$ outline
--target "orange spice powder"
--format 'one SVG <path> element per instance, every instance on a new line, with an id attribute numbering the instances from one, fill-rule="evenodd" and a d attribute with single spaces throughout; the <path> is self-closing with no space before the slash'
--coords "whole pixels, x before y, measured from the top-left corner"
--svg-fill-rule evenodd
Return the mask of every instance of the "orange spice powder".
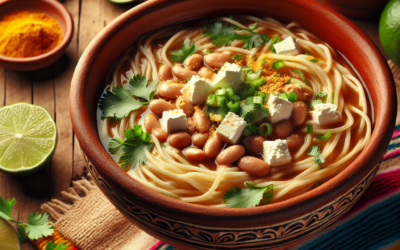
<path id="1" fill-rule="evenodd" d="M 27 11 L 17 11 L 7 15 L 6 14 L 1 22 L 0 20 L 0 55 L 16 58 L 34 57 L 48 52 L 52 50 L 62 42 L 62 31 L 56 20 L 44 13 L 26 10 Z"/>

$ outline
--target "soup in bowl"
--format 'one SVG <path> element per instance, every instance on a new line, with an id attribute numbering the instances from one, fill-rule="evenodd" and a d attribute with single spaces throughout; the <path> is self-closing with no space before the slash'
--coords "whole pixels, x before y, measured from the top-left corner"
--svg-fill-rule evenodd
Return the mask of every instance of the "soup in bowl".
<path id="1" fill-rule="evenodd" d="M 208 249 L 212 247 L 228 248 L 237 247 L 255 248 L 287 247 L 316 233 L 335 221 L 350 208 L 368 186 L 376 172 L 393 130 L 395 115 L 393 83 L 386 63 L 369 39 L 345 19 L 316 3 L 287 1 L 245 4 L 238 1 L 224 7 L 224 1 L 219 1 L 211 8 L 194 1 L 163 2 L 156 1 L 138 6 L 120 17 L 95 38 L 83 55 L 74 76 L 71 94 L 71 114 L 74 127 L 90 171 L 105 195 L 143 230 L 176 246 Z M 165 15 L 178 10 L 183 14 L 173 19 Z M 311 21 L 319 19 L 326 21 L 323 25 Z M 336 34 L 325 32 L 328 27 Z M 337 37 L 347 42 L 345 47 Z M 309 12 L 316 13 L 311 19 Z M 381 71 L 370 71 L 374 67 Z"/>

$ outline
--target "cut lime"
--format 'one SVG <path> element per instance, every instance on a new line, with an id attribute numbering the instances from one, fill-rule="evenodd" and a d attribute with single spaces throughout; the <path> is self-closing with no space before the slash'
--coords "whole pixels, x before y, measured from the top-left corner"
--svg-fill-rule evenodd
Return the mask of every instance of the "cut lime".
<path id="1" fill-rule="evenodd" d="M 20 250 L 20 247 L 17 235 L 11 225 L 1 218 L 0 219 L 0 249 L 3 250 Z"/>
<path id="2" fill-rule="evenodd" d="M 43 107 L 26 103 L 17 103 L 0 108 L 0 169 L 12 175 L 22 176 L 30 174 L 39 170 L 50 160 L 55 150 L 57 135 L 56 126 L 49 112 Z"/>

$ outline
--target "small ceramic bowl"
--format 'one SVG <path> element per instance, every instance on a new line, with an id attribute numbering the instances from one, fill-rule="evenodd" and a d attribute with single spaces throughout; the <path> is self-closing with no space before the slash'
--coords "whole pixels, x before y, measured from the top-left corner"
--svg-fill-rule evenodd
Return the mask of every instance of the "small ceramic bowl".
<path id="1" fill-rule="evenodd" d="M 353 23 L 338 13 L 315 1 L 303 0 L 201 0 L 155 0 L 145 2 L 121 15 L 97 35 L 84 52 L 78 64 L 73 77 L 70 96 L 70 110 L 73 127 L 82 149 L 87 166 L 99 188 L 122 213 L 144 231 L 180 249 L 267 249 L 278 248 L 285 249 L 306 239 L 327 227 L 344 215 L 361 196 L 368 187 L 377 171 L 382 157 L 386 151 L 394 129 L 396 113 L 396 93 L 392 75 L 386 61 L 371 40 Z M 96 127 L 96 112 L 98 100 L 107 84 L 104 80 L 111 66 L 140 35 L 168 25 L 190 20 L 237 14 L 248 14 L 263 17 L 268 16 L 287 23 L 294 21 L 326 42 L 347 57 L 357 70 L 370 92 L 373 109 L 373 130 L 370 141 L 356 159 L 345 169 L 326 183 L 310 191 L 296 197 L 276 203 L 258 207 L 237 209 L 212 207 L 186 203 L 161 194 L 142 185 L 133 179 L 115 163 L 100 142 Z"/>
<path id="2" fill-rule="evenodd" d="M 68 46 L 72 38 L 74 27 L 72 18 L 69 12 L 62 4 L 57 1 L 51 0 L 7 0 L 3 1 L 0 1 L 0 20 L 2 20 L 5 14 L 11 13 L 14 11 L 27 10 L 31 10 L 46 13 L 57 21 L 62 30 L 62 35 L 63 37 L 61 43 L 54 49 L 44 54 L 38 56 L 26 58 L 13 58 L 0 55 L 0 66 L 9 69 L 19 71 L 31 71 L 43 68 L 55 62 L 61 56 Z"/>

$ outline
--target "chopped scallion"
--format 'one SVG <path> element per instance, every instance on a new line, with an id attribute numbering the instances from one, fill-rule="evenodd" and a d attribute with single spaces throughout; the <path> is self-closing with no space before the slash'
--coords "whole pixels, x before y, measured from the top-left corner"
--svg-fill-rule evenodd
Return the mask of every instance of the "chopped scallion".
<path id="1" fill-rule="evenodd" d="M 267 62 L 266 59 L 263 59 L 262 62 L 261 67 Z"/>
<path id="2" fill-rule="evenodd" d="M 300 70 L 298 69 L 295 70 L 291 73 L 295 73 L 295 75 L 297 75 L 300 79 L 304 81 L 305 80 L 306 80 L 304 73 Z"/>
<path id="3" fill-rule="evenodd" d="M 251 81 L 250 83 L 254 88 L 255 86 L 255 88 L 260 86 L 266 82 L 266 80 L 262 78 L 258 78 L 256 79 Z"/>
<path id="4" fill-rule="evenodd" d="M 318 146 L 314 146 L 316 145 L 312 146 L 311 150 L 309 151 L 308 155 L 315 156 L 319 154 L 320 154 L 320 147 Z"/>
<path id="5" fill-rule="evenodd" d="M 217 107 L 217 105 L 216 96 L 214 94 L 210 94 L 207 98 L 206 103 L 208 106 Z"/>
<path id="6" fill-rule="evenodd" d="M 319 104 L 322 104 L 322 101 L 320 100 L 315 100 L 312 102 L 312 106 L 315 106 Z"/>
<path id="7" fill-rule="evenodd" d="M 307 125 L 307 134 L 313 134 L 313 126 L 311 125 Z"/>
<path id="8" fill-rule="evenodd" d="M 218 96 L 225 96 L 226 91 L 225 90 L 224 88 L 219 88 L 221 89 L 217 89 L 215 92 L 215 95 Z"/>
<path id="9" fill-rule="evenodd" d="M 291 83 L 292 79 L 293 78 L 288 78 L 290 79 L 286 82 L 287 84 Z"/>
<path id="10" fill-rule="evenodd" d="M 240 102 L 241 100 L 241 99 L 238 95 L 234 95 L 230 97 L 230 101 L 236 102 Z"/>
<path id="11" fill-rule="evenodd" d="M 316 156 L 315 157 L 314 161 L 317 163 L 324 163 L 325 161 L 321 154 L 319 154 Z"/>
<path id="12" fill-rule="evenodd" d="M 323 141 L 327 140 L 331 137 L 331 133 L 329 130 L 326 134 L 321 136 L 322 135 L 318 135 L 316 136 L 319 140 Z"/>
<path id="13" fill-rule="evenodd" d="M 319 60 L 314 58 L 309 61 L 317 63 L 318 61 Z"/>
<path id="14" fill-rule="evenodd" d="M 232 60 L 243 60 L 244 59 L 244 55 L 242 54 L 235 54 L 232 58 Z"/>
<path id="15" fill-rule="evenodd" d="M 254 96 L 253 99 L 253 103 L 255 107 L 261 107 L 263 104 L 263 97 L 259 96 Z"/>
<path id="16" fill-rule="evenodd" d="M 231 97 L 235 95 L 233 88 L 230 86 L 226 88 L 225 89 L 225 94 L 228 99 L 232 98 Z"/>
<path id="17" fill-rule="evenodd" d="M 245 75 L 246 73 L 246 75 L 250 73 L 254 73 L 251 67 L 249 66 L 243 66 L 242 69 L 244 73 Z"/>
<path id="18" fill-rule="evenodd" d="M 317 91 L 316 97 L 315 95 L 316 99 L 320 99 L 323 103 L 326 103 L 327 99 L 327 93 L 326 93 L 323 91 L 319 91 L 318 93 Z"/>
<path id="19" fill-rule="evenodd" d="M 266 136 L 270 135 L 271 134 L 273 129 L 271 124 L 269 123 L 264 123 L 259 126 L 258 131 L 261 135 Z"/>
<path id="20" fill-rule="evenodd" d="M 227 101 L 226 97 L 224 96 L 216 96 L 217 106 L 220 107 L 226 103 Z"/>
<path id="21" fill-rule="evenodd" d="M 284 62 L 280 60 L 281 61 L 278 61 L 274 62 L 274 63 L 272 67 L 275 69 L 279 69 L 285 66 Z"/>
<path id="22" fill-rule="evenodd" d="M 318 168 L 320 170 L 324 168 L 318 163 L 317 162 Z"/>
<path id="23" fill-rule="evenodd" d="M 298 99 L 297 95 L 292 91 L 293 92 L 290 92 L 286 95 L 288 95 L 288 100 L 292 102 L 296 102 Z"/>
<path id="24" fill-rule="evenodd" d="M 257 91 L 256 94 L 256 96 L 262 96 L 260 97 L 264 98 L 268 95 L 266 93 L 261 91 Z"/>
<path id="25" fill-rule="evenodd" d="M 240 106 L 238 102 L 235 102 L 235 103 L 231 101 L 227 104 L 227 108 L 228 107 L 230 112 L 237 113 L 239 112 L 240 108 Z"/>
<path id="26" fill-rule="evenodd" d="M 284 99 L 288 99 L 288 95 L 285 93 L 280 93 L 278 96 L 279 98 Z"/>
<path id="27" fill-rule="evenodd" d="M 304 80 L 303 82 L 308 86 L 310 86 L 310 82 L 309 84 L 308 80 Z"/>

